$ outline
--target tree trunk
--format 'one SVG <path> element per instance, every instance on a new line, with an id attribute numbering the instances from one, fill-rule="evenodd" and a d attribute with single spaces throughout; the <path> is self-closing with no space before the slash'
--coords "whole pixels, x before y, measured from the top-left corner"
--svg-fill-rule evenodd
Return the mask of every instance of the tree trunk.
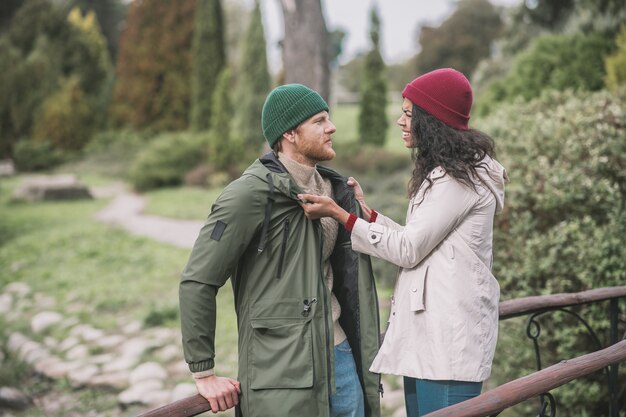
<path id="1" fill-rule="evenodd" d="M 283 59 L 285 83 L 301 83 L 317 91 L 322 97 L 328 101 L 330 90 L 329 50 L 328 43 L 329 37 L 325 23 L 320 0 L 280 0 L 284 19 Z"/>

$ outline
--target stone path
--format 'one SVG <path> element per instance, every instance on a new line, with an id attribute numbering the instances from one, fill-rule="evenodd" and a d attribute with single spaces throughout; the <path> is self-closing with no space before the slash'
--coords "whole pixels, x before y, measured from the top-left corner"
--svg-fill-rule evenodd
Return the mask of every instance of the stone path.
<path id="1" fill-rule="evenodd" d="M 133 234 L 148 237 L 161 242 L 170 244 L 184 248 L 191 248 L 203 223 L 202 221 L 191 221 L 171 219 L 162 217 L 142 214 L 145 204 L 143 198 L 136 194 L 125 192 L 116 197 L 109 206 L 97 214 L 97 220 L 122 227 Z"/>
<path id="2" fill-rule="evenodd" d="M 189 379 L 188 368 L 182 357 L 182 349 L 178 330 L 161 327 L 144 329 L 141 322 L 120 323 L 120 330 L 108 332 L 93 326 L 80 323 L 77 317 L 63 312 L 53 299 L 41 293 L 33 293 L 27 284 L 14 282 L 4 287 L 0 295 L 0 313 L 7 323 L 8 328 L 14 327 L 26 317 L 31 317 L 28 330 L 9 332 L 5 347 L 6 351 L 29 365 L 39 374 L 51 379 L 66 379 L 71 387 L 76 389 L 85 387 L 111 389 L 119 392 L 118 402 L 122 408 L 134 405 L 141 405 L 152 408 L 195 394 L 195 385 Z"/>
<path id="3" fill-rule="evenodd" d="M 53 379 L 65 378 L 73 388 L 88 387 L 113 389 L 118 391 L 118 403 L 122 408 L 139 403 L 147 408 L 153 408 L 197 393 L 183 358 L 179 331 L 165 328 L 142 329 L 140 321 L 123 324 L 118 332 L 109 332 L 87 325 L 81 324 L 77 318 L 62 312 L 56 305 L 55 301 L 43 294 L 33 294 L 26 284 L 15 282 L 6 286 L 0 294 L 0 315 L 4 315 L 9 324 L 26 314 L 32 316 L 30 323 L 30 332 L 13 332 L 9 334 L 6 349 L 30 365 L 39 373 Z M 92 189 L 95 198 L 113 197 L 112 203 L 96 215 L 96 220 L 122 228 L 133 234 L 147 237 L 183 248 L 191 248 L 204 222 L 198 221 L 184 221 L 143 214 L 145 203 L 141 196 L 128 192 L 122 185 Z M 403 417 L 404 413 L 403 396 L 398 378 L 384 376 L 386 392 L 382 400 L 383 416 Z M 221 415 L 233 415 L 228 412 Z"/>

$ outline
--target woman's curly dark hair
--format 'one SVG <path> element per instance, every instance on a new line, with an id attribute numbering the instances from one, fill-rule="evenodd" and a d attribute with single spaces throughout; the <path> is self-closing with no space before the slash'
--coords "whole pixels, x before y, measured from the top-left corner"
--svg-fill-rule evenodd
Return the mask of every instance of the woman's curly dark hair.
<path id="1" fill-rule="evenodd" d="M 481 162 L 485 156 L 495 157 L 495 145 L 493 139 L 478 130 L 457 130 L 447 125 L 417 106 L 413 105 L 411 121 L 411 135 L 414 146 L 412 156 L 414 163 L 414 169 L 408 185 L 408 192 L 410 199 L 415 196 L 424 180 L 428 181 L 427 190 L 432 186 L 432 181 L 428 177 L 429 172 L 440 165 L 450 176 L 475 190 L 475 180 L 479 180 L 476 169 L 482 166 Z"/>

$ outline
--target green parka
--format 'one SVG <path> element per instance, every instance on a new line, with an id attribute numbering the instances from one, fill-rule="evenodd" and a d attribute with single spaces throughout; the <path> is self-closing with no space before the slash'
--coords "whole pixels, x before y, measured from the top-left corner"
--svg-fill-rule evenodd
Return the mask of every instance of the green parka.
<path id="1" fill-rule="evenodd" d="M 205 225 L 201 230 L 182 275 L 180 286 L 180 304 L 184 354 L 192 372 L 214 368 L 215 298 L 218 289 L 231 277 L 233 287 L 238 326 L 239 371 L 238 376 L 242 390 L 236 415 L 265 417 L 272 416 L 324 417 L 329 415 L 329 397 L 334 390 L 333 325 L 329 292 L 325 284 L 322 265 L 322 232 L 320 222 L 307 219 L 298 203 L 297 194 L 302 192 L 280 162 L 270 153 L 253 163 L 241 177 L 227 186 L 215 203 Z M 359 376 L 364 392 L 366 416 L 376 417 L 380 415 L 379 395 L 380 377 L 368 371 L 379 346 L 379 325 L 377 296 L 369 257 L 352 251 L 349 232 L 340 227 L 331 262 L 334 274 L 334 292 L 342 308 L 340 322 L 352 348 Z M 345 178 L 327 168 L 318 166 L 318 173 L 331 180 L 335 198 L 347 211 L 359 214 L 360 208 Z"/>

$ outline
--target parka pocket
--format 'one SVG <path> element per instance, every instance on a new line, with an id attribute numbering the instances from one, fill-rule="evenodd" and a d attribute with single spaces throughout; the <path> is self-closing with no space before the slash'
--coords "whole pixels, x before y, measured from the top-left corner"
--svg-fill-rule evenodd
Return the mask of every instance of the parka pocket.
<path id="1" fill-rule="evenodd" d="M 248 352 L 249 377 L 251 389 L 308 388 L 313 387 L 313 357 L 311 321 L 315 314 L 315 305 L 318 299 L 314 297 L 301 298 L 261 299 L 253 303 L 250 308 L 251 341 Z"/>
<path id="2" fill-rule="evenodd" d="M 426 267 L 420 268 L 416 271 L 416 276 L 411 277 L 409 289 L 409 303 L 410 311 L 415 312 L 425 311 L 425 287 L 428 269 L 428 266 L 424 266 Z"/>
<path id="3" fill-rule="evenodd" d="M 252 390 L 265 389 L 308 388 L 313 387 L 313 357 L 310 320 L 294 322 L 281 319 L 272 319 L 260 318 L 251 320 L 251 325 L 253 330 L 251 348 L 249 352 L 250 358 L 250 386 Z"/>

